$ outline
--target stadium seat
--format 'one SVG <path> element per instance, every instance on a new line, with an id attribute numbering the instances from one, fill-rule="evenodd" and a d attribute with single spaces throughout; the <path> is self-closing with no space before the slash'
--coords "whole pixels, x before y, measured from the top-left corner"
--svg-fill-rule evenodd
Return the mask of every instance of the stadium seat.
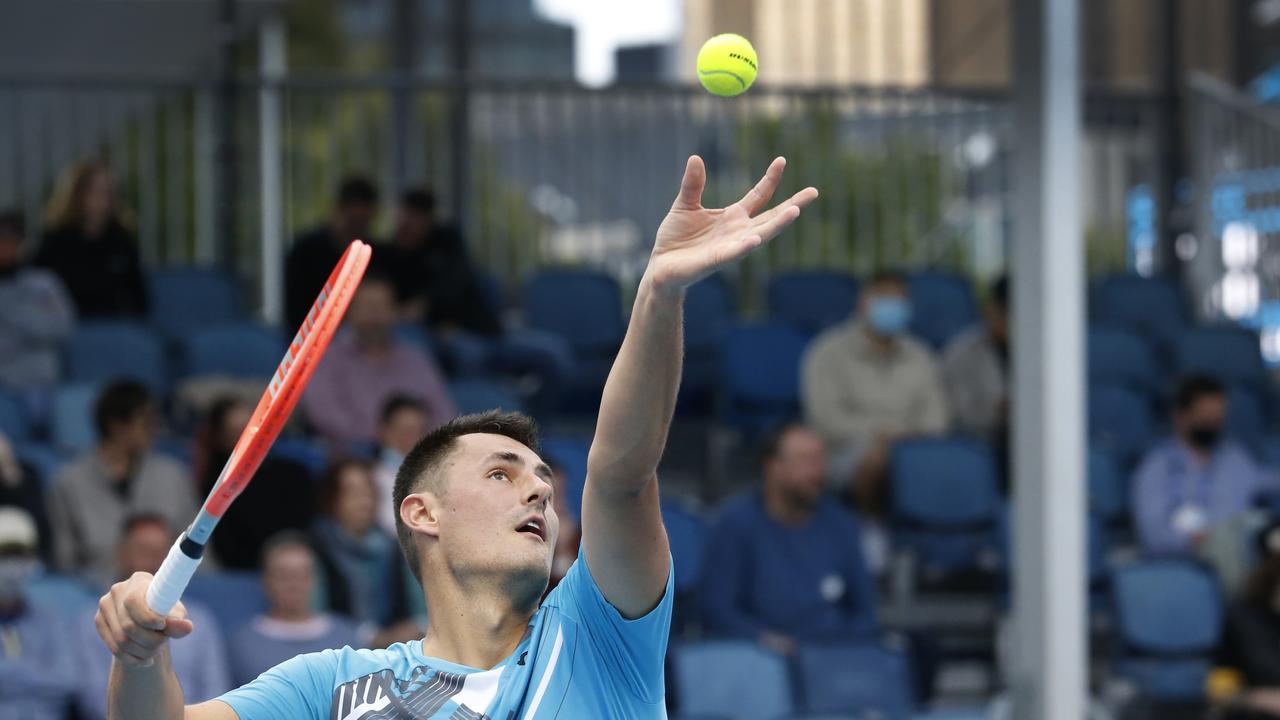
<path id="1" fill-rule="evenodd" d="M 1267 384 L 1265 367 L 1258 337 L 1254 332 L 1241 327 L 1221 325 L 1189 329 L 1178 337 L 1175 354 L 1178 372 L 1183 375 L 1191 373 L 1205 373 L 1213 376 L 1226 385 L 1262 388 Z"/>
<path id="2" fill-rule="evenodd" d="M 910 274 L 908 278 L 909 291 L 912 307 L 911 332 L 928 343 L 934 348 L 940 350 L 953 338 L 964 330 L 977 324 L 980 320 L 977 303 L 969 279 L 957 274 L 935 271 L 923 271 Z"/>
<path id="3" fill-rule="evenodd" d="M 901 546 L 914 552 L 923 571 L 935 577 L 944 577 L 957 571 L 979 569 L 982 552 L 998 547 L 1002 507 L 998 492 L 994 459 L 989 448 L 975 441 L 957 438 L 923 438 L 897 443 L 890 454 L 889 479 L 895 535 Z"/>
<path id="4" fill-rule="evenodd" d="M 1280 435 L 1272 434 L 1268 434 L 1263 439 L 1260 446 L 1259 455 L 1259 461 L 1268 468 L 1274 471 L 1280 472 Z"/>
<path id="5" fill-rule="evenodd" d="M 329 454 L 323 445 L 309 440 L 304 437 L 293 435 L 286 435 L 278 438 L 271 446 L 268 457 L 294 462 L 306 468 L 313 479 L 321 477 L 328 465 Z"/>
<path id="6" fill-rule="evenodd" d="M 216 268 L 198 267 L 175 267 L 149 272 L 148 277 L 150 296 L 150 324 L 165 337 L 176 340 L 193 328 L 232 322 L 241 318 L 240 287 L 235 277 Z"/>
<path id="7" fill-rule="evenodd" d="M 1107 384 L 1091 384 L 1088 390 L 1087 412 L 1089 433 L 1092 443 L 1109 452 L 1116 458 L 1123 470 L 1129 469 L 1139 458 L 1154 438 L 1155 420 L 1149 399 L 1129 387 Z"/>
<path id="8" fill-rule="evenodd" d="M 789 325 L 806 336 L 811 337 L 847 319 L 854 312 L 859 292 L 858 281 L 852 276 L 841 272 L 821 270 L 797 270 L 777 274 L 769 282 L 767 289 L 768 314 L 770 321 Z"/>
<path id="9" fill-rule="evenodd" d="M 1189 323 L 1190 315 L 1179 286 L 1172 280 L 1142 277 L 1135 275 L 1125 274 L 1105 277 L 1093 285 L 1090 298 L 1092 319 L 1107 324 L 1126 326 L 1167 348 L 1172 341 Z"/>
<path id="10" fill-rule="evenodd" d="M 540 271 L 530 278 L 525 289 L 525 308 L 526 324 L 531 327 L 551 332 L 567 340 L 578 353 L 590 356 L 616 352 L 625 331 L 621 295 L 617 282 L 608 274 L 587 270 L 550 269 Z"/>
<path id="11" fill-rule="evenodd" d="M 1242 444 L 1257 456 L 1261 451 L 1267 427 L 1266 411 L 1260 392 L 1252 388 L 1235 386 L 1228 389 L 1227 410 L 1225 421 L 1226 434 Z"/>
<path id="12" fill-rule="evenodd" d="M 25 442 L 15 445 L 15 453 L 19 462 L 27 464 L 32 470 L 38 474 L 43 484 L 47 486 L 53 482 L 65 460 L 65 455 L 59 452 L 54 448 L 42 443 L 34 442 Z"/>
<path id="13" fill-rule="evenodd" d="M 192 578 L 183 596 L 202 603 L 215 617 L 222 631 L 229 636 L 256 615 L 266 611 L 266 599 L 257 574 L 246 571 L 200 572 Z"/>
<path id="14" fill-rule="evenodd" d="M 1153 395 L 1164 387 L 1164 375 L 1155 359 L 1148 341 L 1141 335 L 1123 326 L 1103 325 L 1089 325 L 1087 337 L 1087 370 L 1090 383 L 1105 383 L 1125 385 Z"/>
<path id="15" fill-rule="evenodd" d="M 77 328 L 64 347 L 64 376 L 66 381 L 81 383 L 102 383 L 121 378 L 133 379 L 149 387 L 153 392 L 162 393 L 168 384 L 169 374 L 163 345 L 151 329 L 139 323 L 124 321 L 97 321 L 83 324 Z"/>
<path id="16" fill-rule="evenodd" d="M 684 594 L 695 590 L 701 577 L 701 569 L 707 530 L 704 519 L 682 502 L 664 497 L 661 502 L 662 517 L 668 535 L 672 557 L 675 569 L 675 586 L 678 594 Z"/>
<path id="17" fill-rule="evenodd" d="M 90 613 L 100 595 L 80 580 L 65 575 L 46 573 L 32 578 L 25 588 L 25 594 L 28 602 L 35 606 L 51 610 L 72 622 L 78 622 L 82 620 L 81 616 Z"/>
<path id="18" fill-rule="evenodd" d="M 721 410 L 721 420 L 749 438 L 758 437 L 799 412 L 799 382 L 800 364 L 806 345 L 806 337 L 790 327 L 776 324 L 739 325 L 730 331 L 722 357 L 723 369 L 722 383 L 723 403 Z"/>
<path id="19" fill-rule="evenodd" d="M 6 436 L 11 442 L 16 443 L 26 441 L 31 434 L 24 405 L 19 398 L 0 389 L 0 433 Z"/>
<path id="20" fill-rule="evenodd" d="M 97 432 L 94 426 L 93 409 L 102 385 L 96 383 L 73 383 L 60 386 L 54 391 L 51 412 L 51 438 L 55 446 L 66 452 L 77 453 L 90 449 L 97 441 Z"/>
<path id="21" fill-rule="evenodd" d="M 1159 558 L 1139 561 L 1113 571 L 1111 591 L 1116 631 L 1120 646 L 1115 668 L 1117 673 L 1135 683 L 1142 694 L 1159 701 L 1187 701 L 1203 697 L 1205 683 L 1220 637 L 1223 618 L 1223 602 L 1219 588 L 1211 570 L 1191 560 Z"/>
<path id="22" fill-rule="evenodd" d="M 560 436 L 549 436 L 541 440 L 541 456 L 549 463 L 559 466 L 565 476 L 567 506 L 580 518 L 582 492 L 585 485 L 590 441 L 588 437 Z"/>
<path id="23" fill-rule="evenodd" d="M 211 376 L 227 376 L 246 379 L 269 378 L 280 364 L 288 342 L 276 329 L 254 322 L 235 322 L 194 329 L 184 334 L 181 343 L 182 347 L 184 375 L 188 377 Z"/>
<path id="24" fill-rule="evenodd" d="M 802 645 L 797 654 L 797 669 L 801 684 L 802 706 L 810 713 L 848 713 L 856 717 L 909 718 L 913 706 L 909 662 L 905 654 L 870 643 L 853 644 Z"/>
<path id="25" fill-rule="evenodd" d="M 702 715 L 733 718 L 737 720 L 773 720 L 796 711 L 786 660 L 762 648 L 755 641 L 723 640 L 673 646 L 671 656 L 676 706 L 682 717 Z"/>
<path id="26" fill-rule="evenodd" d="M 455 380 L 448 383 L 448 390 L 460 415 L 484 412 L 495 409 L 524 412 L 523 403 L 517 395 L 502 383 L 494 380 L 481 379 L 480 378 Z"/>
<path id="27" fill-rule="evenodd" d="M 680 391 L 679 406 L 682 412 L 688 411 L 704 413 L 710 408 L 718 382 L 720 368 L 721 351 L 734 319 L 734 306 L 732 290 L 726 280 L 720 275 L 713 275 L 690 287 L 685 298 L 684 316 L 685 359 Z"/>
<path id="28" fill-rule="evenodd" d="M 1088 452 L 1087 480 L 1088 484 L 1088 504 L 1089 512 L 1103 520 L 1107 524 L 1112 526 L 1125 522 L 1128 517 L 1128 504 L 1129 492 L 1126 477 L 1121 471 L 1113 456 L 1103 449 L 1091 447 Z"/>

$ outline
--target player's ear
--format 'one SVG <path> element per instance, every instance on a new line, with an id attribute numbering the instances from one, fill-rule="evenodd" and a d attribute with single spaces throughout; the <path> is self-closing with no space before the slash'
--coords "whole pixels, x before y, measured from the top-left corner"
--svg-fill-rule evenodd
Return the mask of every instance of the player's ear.
<path id="1" fill-rule="evenodd" d="M 407 495 L 400 506 L 401 519 L 412 532 L 419 532 L 434 537 L 439 537 L 439 522 L 438 513 L 440 506 L 439 500 L 433 493 L 424 491 Z"/>

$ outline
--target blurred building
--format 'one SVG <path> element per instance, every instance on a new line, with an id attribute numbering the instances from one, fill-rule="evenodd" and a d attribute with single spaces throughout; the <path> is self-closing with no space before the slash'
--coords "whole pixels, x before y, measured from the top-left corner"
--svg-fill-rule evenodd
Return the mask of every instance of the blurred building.
<path id="1" fill-rule="evenodd" d="M 668 44 L 644 44 L 620 47 L 615 50 L 615 82 L 622 84 L 633 83 L 650 83 L 675 78 L 673 62 L 676 48 Z"/>

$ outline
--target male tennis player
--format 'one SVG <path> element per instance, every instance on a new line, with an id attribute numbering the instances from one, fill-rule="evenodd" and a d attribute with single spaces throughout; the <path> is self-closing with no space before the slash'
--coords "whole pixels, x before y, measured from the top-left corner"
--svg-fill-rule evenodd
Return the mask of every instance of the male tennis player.
<path id="1" fill-rule="evenodd" d="M 533 421 L 518 414 L 498 413 L 462 417 L 429 435 L 404 459 L 395 484 L 399 537 L 407 558 L 421 580 L 429 615 L 425 637 L 382 650 L 330 650 L 297 656 L 215 700 L 184 708 L 183 692 L 171 668 L 166 641 L 192 632 L 181 603 L 166 618 L 149 611 L 144 598 L 152 575 L 139 572 L 101 598 L 96 623 L 114 658 L 108 701 L 115 719 L 265 720 L 270 719 L 359 720 L 540 720 L 544 718 L 664 718 L 663 665 L 673 597 L 670 553 L 660 514 L 656 471 L 672 417 L 682 364 L 682 304 L 685 288 L 779 234 L 818 193 L 809 187 L 764 213 L 786 163 L 776 158 L 758 184 L 734 205 L 719 210 L 701 207 L 706 170 L 697 156 L 689 158 L 677 199 L 658 231 L 650 261 L 638 289 L 628 331 L 604 389 L 582 502 L 580 557 L 557 588 L 539 603 L 548 581 L 559 522 L 552 507 L 550 470 L 538 456 Z"/>

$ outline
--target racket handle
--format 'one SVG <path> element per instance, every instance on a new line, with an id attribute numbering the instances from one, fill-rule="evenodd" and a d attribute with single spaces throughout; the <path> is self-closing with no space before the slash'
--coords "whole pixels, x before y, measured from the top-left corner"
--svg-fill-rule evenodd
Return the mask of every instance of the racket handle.
<path id="1" fill-rule="evenodd" d="M 203 546 L 191 541 L 184 532 L 174 543 L 148 589 L 146 600 L 151 610 L 162 615 L 167 615 L 180 598 L 200 563 L 203 553 Z"/>

